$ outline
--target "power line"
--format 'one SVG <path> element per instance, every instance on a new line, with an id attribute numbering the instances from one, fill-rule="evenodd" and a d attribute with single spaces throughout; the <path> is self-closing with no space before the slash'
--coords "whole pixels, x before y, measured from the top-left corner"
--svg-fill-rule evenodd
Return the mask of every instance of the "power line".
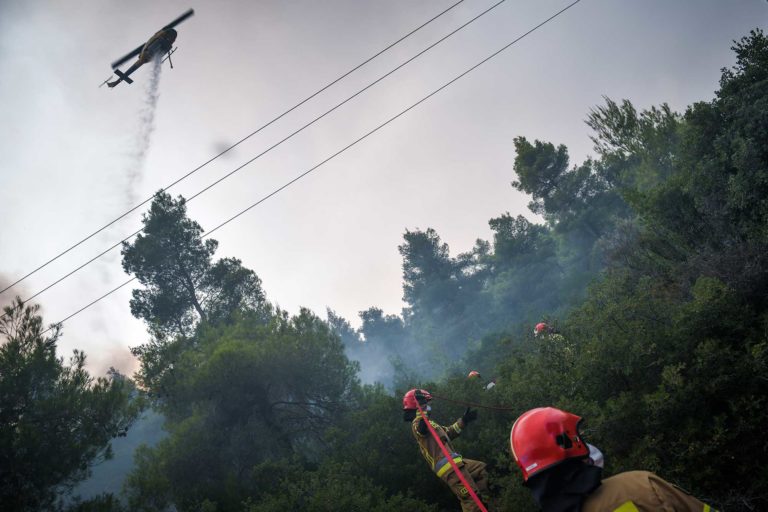
<path id="1" fill-rule="evenodd" d="M 322 119 L 386 78 L 405 66 L 494 9 L 507 0 L 499 0 L 499 1 L 422 50 L 342 101 L 271 146 L 266 149 L 188 198 L 187 203 L 236 173 L 248 165 Z M 36 293 L 23 301 L 24 303 L 34 298 L 62 281 L 141 232 L 142 228 L 107 249 Z"/>
<path id="2" fill-rule="evenodd" d="M 332 81 L 301 101 L 216 155 L 162 189 L 166 191 L 217 159 L 269 126 L 315 97 L 351 74 L 434 21 L 466 0 L 458 0 L 458 1 L 422 24 Z M 90 239 L 120 220 L 132 213 L 152 199 L 154 194 L 143 201 L 55 256 L 0 291 L 0 295 L 7 291 Z"/>
<path id="3" fill-rule="evenodd" d="M 299 133 L 347 103 L 408 64 L 415 60 L 478 19 L 491 11 L 507 0 L 500 0 L 455 29 L 431 44 L 416 54 L 367 85 L 355 93 L 311 121 L 304 125 L 232 171 L 212 183 L 189 198 L 188 202 L 237 172 L 241 169 L 254 161 Z"/>
<path id="4" fill-rule="evenodd" d="M 485 58 L 400 112 L 379 125 L 354 141 L 296 177 L 215 227 L 206 233 L 203 238 L 207 237 L 217 230 L 296 182 L 326 163 L 397 119 L 460 79 L 495 57 L 527 36 L 559 16 L 581 1 L 576 0 L 565 7 Z M 136 279 L 135 277 L 123 283 L 54 325 L 61 324 Z M 44 334 L 54 327 L 50 327 Z"/>

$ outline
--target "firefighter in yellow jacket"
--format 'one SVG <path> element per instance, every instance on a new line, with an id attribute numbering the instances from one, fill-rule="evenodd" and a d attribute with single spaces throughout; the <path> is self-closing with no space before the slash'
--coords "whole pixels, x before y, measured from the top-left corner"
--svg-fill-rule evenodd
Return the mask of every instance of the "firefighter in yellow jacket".
<path id="1" fill-rule="evenodd" d="M 460 501 L 463 512 L 474 512 L 480 510 L 454 470 L 430 432 L 425 421 L 429 421 L 468 483 L 477 495 L 485 494 L 488 489 L 487 481 L 486 464 L 482 462 L 464 458 L 452 448 L 450 441 L 459 435 L 466 425 L 477 418 L 477 411 L 468 408 L 462 417 L 449 426 L 442 426 L 428 418 L 431 409 L 428 403 L 432 398 L 428 391 L 421 389 L 412 389 L 403 396 L 404 421 L 411 421 L 412 432 L 419 446 L 421 453 L 437 476 L 447 484 Z M 424 416 L 418 411 L 417 403 L 424 412 Z"/>
<path id="2" fill-rule="evenodd" d="M 532 409 L 521 415 L 512 426 L 510 441 L 513 457 L 523 473 L 524 485 L 530 489 L 534 499 L 544 512 L 646 512 L 654 511 L 677 512 L 716 512 L 714 509 L 654 474 L 646 471 L 628 471 L 602 480 L 602 454 L 593 446 L 586 443 L 578 432 L 582 417 L 551 407 Z"/>

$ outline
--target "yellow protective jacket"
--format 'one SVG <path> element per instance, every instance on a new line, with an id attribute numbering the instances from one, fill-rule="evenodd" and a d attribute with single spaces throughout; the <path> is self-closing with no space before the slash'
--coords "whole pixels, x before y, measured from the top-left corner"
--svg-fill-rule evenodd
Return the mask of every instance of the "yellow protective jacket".
<path id="1" fill-rule="evenodd" d="M 629 471 L 604 479 L 599 487 L 587 497 L 580 512 L 716 512 L 715 510 L 679 488 L 661 478 L 653 473 L 645 471 Z"/>
<path id="2" fill-rule="evenodd" d="M 419 446 L 421 453 L 433 471 L 441 478 L 452 470 L 450 463 L 429 431 L 427 430 L 425 434 L 419 433 L 419 426 L 422 420 L 421 412 L 417 412 L 416 416 L 412 422 L 412 432 Z M 450 426 L 442 426 L 435 422 L 426 418 L 433 427 L 458 467 L 463 466 L 463 461 L 462 456 L 455 451 L 450 444 L 450 440 L 459 436 L 464 426 L 463 420 L 459 419 Z"/>

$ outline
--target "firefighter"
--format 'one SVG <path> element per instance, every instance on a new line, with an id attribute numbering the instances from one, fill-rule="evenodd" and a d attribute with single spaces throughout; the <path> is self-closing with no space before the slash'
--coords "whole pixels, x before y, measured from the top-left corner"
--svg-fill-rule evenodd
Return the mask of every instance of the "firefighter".
<path id="1" fill-rule="evenodd" d="M 550 339 L 556 342 L 561 343 L 566 342 L 565 338 L 553 327 L 546 323 L 540 321 L 534 328 L 533 335 L 538 339 Z"/>
<path id="2" fill-rule="evenodd" d="M 411 421 L 412 432 L 426 461 L 438 477 L 447 484 L 460 501 L 463 512 L 472 512 L 481 510 L 463 484 L 432 435 L 426 423 L 428 421 L 442 441 L 467 482 L 476 495 L 485 494 L 488 489 L 486 464 L 482 462 L 464 458 L 452 448 L 450 441 L 459 435 L 466 426 L 477 418 L 477 411 L 467 408 L 463 416 L 451 425 L 446 427 L 440 425 L 429 418 L 431 396 L 428 391 L 421 389 L 412 389 L 405 394 L 403 398 L 404 421 Z M 417 404 L 424 413 L 424 417 L 418 409 Z"/>
<path id="3" fill-rule="evenodd" d="M 534 499 L 544 512 L 638 512 L 655 511 L 684 512 L 717 512 L 712 508 L 656 475 L 646 471 L 628 471 L 602 480 L 602 454 L 594 447 L 586 443 L 578 431 L 582 417 L 551 407 L 528 410 L 516 420 L 511 430 L 510 441 L 513 457 L 523 473 L 524 485 L 530 489 Z"/>
<path id="4" fill-rule="evenodd" d="M 539 336 L 539 335 L 551 332 L 551 330 L 549 326 L 544 322 L 538 322 L 534 328 L 534 336 Z"/>

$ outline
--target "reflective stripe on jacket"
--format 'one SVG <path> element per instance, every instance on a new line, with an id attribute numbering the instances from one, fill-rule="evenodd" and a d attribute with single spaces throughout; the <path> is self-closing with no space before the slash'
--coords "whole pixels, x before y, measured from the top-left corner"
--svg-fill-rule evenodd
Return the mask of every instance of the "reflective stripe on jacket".
<path id="1" fill-rule="evenodd" d="M 443 457 L 434 464 L 434 470 L 438 477 L 441 477 L 445 474 L 453 469 L 449 461 L 446 457 Z M 457 453 L 453 452 L 451 456 L 454 462 L 459 466 L 463 464 L 463 459 L 461 455 Z"/>

